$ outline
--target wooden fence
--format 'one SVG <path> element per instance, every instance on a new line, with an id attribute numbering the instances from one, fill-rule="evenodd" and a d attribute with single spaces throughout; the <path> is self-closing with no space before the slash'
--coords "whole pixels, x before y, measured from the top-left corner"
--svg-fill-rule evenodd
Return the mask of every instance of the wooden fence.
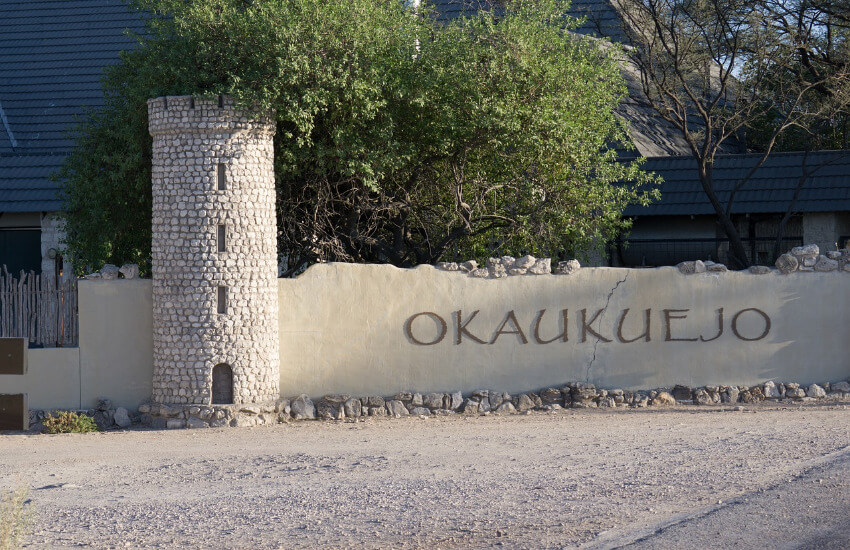
<path id="1" fill-rule="evenodd" d="M 77 306 L 78 302 L 77 283 L 76 279 L 66 280 L 57 284 L 52 277 L 43 277 L 32 272 L 26 273 L 22 271 L 18 277 L 10 275 L 3 266 L 0 276 L 0 337 L 22 337 L 28 339 L 31 345 L 47 347 L 65 347 L 78 345 L 78 323 Z"/>

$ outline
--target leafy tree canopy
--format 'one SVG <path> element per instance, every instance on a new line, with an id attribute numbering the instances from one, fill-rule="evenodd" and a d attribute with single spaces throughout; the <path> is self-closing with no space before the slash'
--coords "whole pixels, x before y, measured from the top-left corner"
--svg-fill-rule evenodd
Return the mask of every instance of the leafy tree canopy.
<path id="1" fill-rule="evenodd" d="M 641 171 L 639 162 L 619 162 L 613 146 L 627 147 L 626 127 L 613 111 L 626 91 L 613 52 L 566 31 L 573 25 L 561 0 L 512 0 L 499 15 L 487 11 L 445 25 L 436 23 L 426 5 L 415 13 L 396 0 L 138 0 L 138 7 L 151 15 L 138 49 L 122 54 L 121 63 L 107 69 L 104 81 L 106 106 L 80 126 L 76 147 L 65 166 L 68 247 L 77 267 L 137 261 L 147 270 L 150 256 L 150 138 L 147 132 L 146 99 L 159 96 L 232 94 L 242 106 L 275 110 L 278 127 L 275 144 L 280 255 L 290 273 L 316 261 L 388 262 L 398 266 L 503 253 L 549 255 L 599 248 L 626 226 L 619 213 L 629 203 L 646 203 L 654 197 L 654 176 Z"/>

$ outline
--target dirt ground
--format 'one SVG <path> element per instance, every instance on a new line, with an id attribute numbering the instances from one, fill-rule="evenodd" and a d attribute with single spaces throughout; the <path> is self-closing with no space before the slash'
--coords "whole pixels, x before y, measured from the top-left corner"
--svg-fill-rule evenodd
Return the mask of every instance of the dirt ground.
<path id="1" fill-rule="evenodd" d="M 34 548 L 472 548 L 620 548 L 726 548 L 730 547 L 843 548 L 850 546 L 850 410 L 843 404 L 824 406 L 718 407 L 679 407 L 667 410 L 578 410 L 510 416 L 380 419 L 363 422 L 305 422 L 254 428 L 162 431 L 142 430 L 93 434 L 0 436 L 0 489 L 28 485 L 38 518 L 28 544 Z"/>

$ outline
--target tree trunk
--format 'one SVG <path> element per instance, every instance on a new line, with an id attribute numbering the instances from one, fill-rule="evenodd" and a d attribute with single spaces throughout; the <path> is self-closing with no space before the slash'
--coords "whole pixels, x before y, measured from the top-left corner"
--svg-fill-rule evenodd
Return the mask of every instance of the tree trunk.
<path id="1" fill-rule="evenodd" d="M 699 167 L 699 175 L 701 184 L 705 193 L 712 205 L 718 218 L 718 222 L 729 240 L 730 267 L 737 269 L 743 269 L 750 266 L 751 264 L 747 257 L 746 250 L 741 239 L 740 235 L 732 222 L 731 215 L 727 213 L 718 199 L 714 187 L 713 178 L 710 159 L 698 159 Z"/>

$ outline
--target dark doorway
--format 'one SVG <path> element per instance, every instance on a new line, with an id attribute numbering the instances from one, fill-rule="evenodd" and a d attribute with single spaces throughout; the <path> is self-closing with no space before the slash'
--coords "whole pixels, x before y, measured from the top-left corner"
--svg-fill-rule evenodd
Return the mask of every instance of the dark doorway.
<path id="1" fill-rule="evenodd" d="M 212 371 L 212 404 L 233 404 L 233 374 L 230 366 L 222 363 L 215 366 Z"/>

